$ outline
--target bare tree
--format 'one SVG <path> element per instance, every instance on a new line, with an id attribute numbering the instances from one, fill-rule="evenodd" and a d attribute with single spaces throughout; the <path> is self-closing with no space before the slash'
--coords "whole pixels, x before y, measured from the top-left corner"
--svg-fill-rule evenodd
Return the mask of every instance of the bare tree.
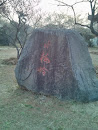
<path id="1" fill-rule="evenodd" d="M 74 23 L 74 19 L 73 16 L 66 14 L 66 16 L 64 12 L 60 13 L 53 12 L 52 14 L 48 14 L 44 19 L 44 26 L 50 28 L 63 28 L 72 29 L 76 28 Z M 79 22 L 83 22 L 85 20 L 81 18 L 80 15 L 77 15 L 77 19 Z"/>
<path id="2" fill-rule="evenodd" d="M 13 27 L 15 29 L 11 30 L 8 26 L 7 30 L 8 29 L 12 32 L 9 34 L 13 34 L 14 32 L 14 37 L 13 35 L 9 35 L 7 32 L 6 34 L 8 37 L 8 34 L 11 40 L 12 45 L 16 48 L 17 52 L 17 58 L 19 59 L 20 56 L 26 42 L 29 36 L 31 35 L 32 31 L 32 30 L 40 20 L 41 18 L 41 16 L 39 8 L 37 10 L 37 7 L 40 1 L 38 0 L 31 0 L 25 1 L 27 0 L 20 0 L 22 1 L 18 0 L 7 0 L 6 5 L 4 5 L 4 10 L 2 7 L 2 11 L 1 15 L 8 20 Z"/>
<path id="3" fill-rule="evenodd" d="M 94 35 L 98 36 L 98 31 L 94 29 L 94 23 L 97 22 L 98 22 L 98 12 L 97 14 L 98 5 L 97 0 L 85 0 L 79 1 L 71 5 L 66 3 L 59 0 L 54 0 L 57 1 L 59 3 L 58 6 L 67 6 L 67 7 L 72 9 L 74 16 L 74 23 L 77 25 L 81 25 L 81 26 L 89 28 Z M 83 3 L 84 2 L 89 2 L 89 3 L 91 10 L 91 15 L 88 15 L 88 20 L 90 20 L 90 25 L 85 25 L 77 22 L 76 14 L 75 7 L 76 4 Z"/>
<path id="4" fill-rule="evenodd" d="M 7 1 L 8 0 L 0 0 L 0 6 L 3 6 Z"/>

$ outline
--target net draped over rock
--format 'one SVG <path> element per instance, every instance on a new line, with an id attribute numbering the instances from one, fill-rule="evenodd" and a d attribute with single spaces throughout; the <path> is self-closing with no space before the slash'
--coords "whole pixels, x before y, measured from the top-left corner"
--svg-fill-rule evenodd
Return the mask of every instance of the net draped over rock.
<path id="1" fill-rule="evenodd" d="M 80 35 L 80 34 L 75 31 L 70 30 L 56 29 L 54 30 L 50 29 L 38 29 L 34 30 L 30 38 L 26 44 L 23 50 L 16 67 L 15 72 L 16 78 L 19 85 L 23 88 L 25 88 L 34 92 L 41 93 L 47 95 L 54 95 L 61 99 L 71 99 L 81 101 L 93 101 L 98 100 L 98 80 L 96 77 L 95 71 L 85 42 L 83 38 Z"/>

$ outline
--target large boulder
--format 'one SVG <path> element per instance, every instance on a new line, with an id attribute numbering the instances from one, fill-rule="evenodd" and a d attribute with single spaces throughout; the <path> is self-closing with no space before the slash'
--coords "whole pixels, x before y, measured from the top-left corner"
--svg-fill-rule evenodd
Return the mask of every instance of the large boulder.
<path id="1" fill-rule="evenodd" d="M 26 44 L 23 50 L 15 70 L 16 78 L 18 83 L 21 87 L 31 91 L 47 95 L 54 95 L 61 99 L 70 99 L 87 102 L 88 101 L 93 101 L 98 100 L 98 80 L 96 77 L 95 71 L 85 42 L 83 38 L 80 35 L 80 34 L 74 31 L 70 30 L 60 30 L 56 29 L 54 30 L 42 29 L 38 29 L 33 31 L 32 35 Z"/>

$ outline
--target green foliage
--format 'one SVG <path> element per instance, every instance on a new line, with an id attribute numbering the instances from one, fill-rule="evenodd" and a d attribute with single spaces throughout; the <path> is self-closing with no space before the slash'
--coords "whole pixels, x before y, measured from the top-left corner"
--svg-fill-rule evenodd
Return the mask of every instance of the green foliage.
<path id="1" fill-rule="evenodd" d="M 55 27 L 58 28 L 67 28 L 67 29 L 75 27 L 74 26 L 74 21 L 73 17 L 72 17 L 69 15 L 65 15 L 64 13 L 60 13 L 60 14 L 54 12 L 53 14 L 48 14 L 48 15 L 44 20 L 44 26 L 52 27 L 51 26 L 51 24 L 55 29 Z M 55 26 L 53 26 L 53 25 L 54 25 Z"/>
<path id="2" fill-rule="evenodd" d="M 76 30 L 83 36 L 85 40 L 88 44 L 89 47 L 92 47 L 92 43 L 90 42 L 90 38 L 91 39 L 95 37 L 91 32 L 89 29 L 81 27 L 76 27 Z"/>
<path id="3" fill-rule="evenodd" d="M 7 46 L 9 45 L 9 40 L 7 36 L 6 35 L 6 31 L 3 26 L 2 28 L 1 26 L 0 31 L 0 45 L 4 46 L 8 45 Z"/>
<path id="4" fill-rule="evenodd" d="M 8 41 L 8 37 L 6 37 L 6 31 L 4 27 L 6 22 L 0 15 L 0 45 L 4 46 L 7 45 L 8 45 L 9 39 Z"/>
<path id="5" fill-rule="evenodd" d="M 7 46 L 12 45 L 16 35 L 16 30 L 17 32 L 16 28 L 17 30 L 18 23 L 14 21 L 10 21 L 10 22 L 4 20 L 6 19 L 0 19 L 0 45 L 3 46 Z M 21 42 L 22 43 L 26 42 L 25 41 L 26 34 L 25 31 L 28 33 L 32 31 L 34 29 L 28 25 L 23 25 L 25 24 L 21 25 L 21 28 L 18 33 L 18 36 Z M 16 41 L 17 43 L 19 42 L 17 41 Z"/>

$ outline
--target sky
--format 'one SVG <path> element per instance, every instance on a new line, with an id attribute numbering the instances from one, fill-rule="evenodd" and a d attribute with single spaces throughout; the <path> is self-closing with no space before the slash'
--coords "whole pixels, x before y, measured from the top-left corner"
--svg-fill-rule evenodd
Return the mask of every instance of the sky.
<path id="1" fill-rule="evenodd" d="M 73 13 L 71 9 L 67 10 L 67 7 L 61 6 L 63 7 L 58 7 L 57 4 L 58 3 L 54 0 L 41 0 L 40 7 L 41 8 L 43 12 L 50 13 L 55 12 L 53 11 L 60 13 L 62 12 L 67 13 L 70 15 L 73 15 Z M 83 4 L 82 2 L 81 4 L 77 4 L 77 6 L 75 6 L 76 12 L 77 14 L 81 14 L 83 17 L 86 13 L 87 15 L 89 11 L 90 13 L 90 8 L 89 3 L 85 3 Z M 79 0 L 63 0 L 64 2 L 68 4 L 72 4 L 76 2 L 77 1 L 81 1 Z"/>

